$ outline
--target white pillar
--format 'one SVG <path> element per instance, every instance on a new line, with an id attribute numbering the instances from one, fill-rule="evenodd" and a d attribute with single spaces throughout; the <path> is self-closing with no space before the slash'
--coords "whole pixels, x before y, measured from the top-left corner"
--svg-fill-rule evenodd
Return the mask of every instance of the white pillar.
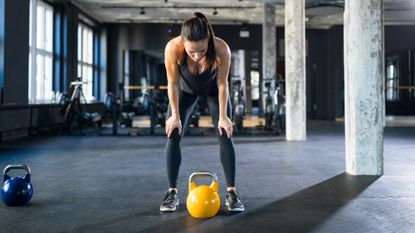
<path id="1" fill-rule="evenodd" d="M 304 0 L 285 0 L 285 58 L 286 108 L 286 137 L 287 141 L 297 141 L 306 140 L 306 115 L 305 66 L 305 4 Z"/>
<path id="2" fill-rule="evenodd" d="M 276 75 L 276 33 L 275 16 L 276 18 L 275 11 L 275 4 L 266 2 L 264 4 L 264 13 L 263 24 L 262 28 L 263 34 L 262 40 L 263 44 L 262 49 L 263 49 L 262 56 L 262 74 L 263 72 L 262 81 L 262 105 L 265 110 L 265 100 L 267 88 L 265 86 L 266 83 L 270 83 L 271 87 L 271 93 L 273 93 L 275 87 L 274 82 Z"/>
<path id="3" fill-rule="evenodd" d="M 384 96 L 383 92 L 384 62 L 383 10 L 383 0 L 359 1 L 349 0 L 345 2 L 344 25 L 344 61 L 345 83 L 345 139 L 346 161 L 346 172 L 353 175 L 383 175 L 383 146 Z"/>

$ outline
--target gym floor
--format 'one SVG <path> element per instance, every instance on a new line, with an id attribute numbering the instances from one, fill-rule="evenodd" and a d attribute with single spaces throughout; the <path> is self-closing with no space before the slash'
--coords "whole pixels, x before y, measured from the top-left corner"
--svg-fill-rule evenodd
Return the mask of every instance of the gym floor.
<path id="1" fill-rule="evenodd" d="M 7 207 L 0 204 L 0 232 L 43 232 L 152 232 L 256 232 L 413 232 L 415 223 L 415 128 L 391 127 L 385 129 L 384 160 L 384 175 L 379 177 L 367 176 L 351 176 L 344 173 L 344 127 L 342 123 L 324 122 L 308 122 L 308 140 L 304 142 L 286 142 L 282 137 L 262 136 L 234 138 L 237 155 L 237 187 L 246 209 L 244 213 L 230 214 L 223 205 L 225 192 L 224 176 L 219 160 L 217 140 L 214 136 L 185 136 L 182 145 L 182 163 L 179 180 L 179 194 L 181 203 L 176 213 L 160 213 L 159 206 L 163 195 L 167 188 L 164 148 L 166 139 L 162 136 L 141 136 L 137 137 L 123 136 L 87 136 L 37 137 L 18 142 L 2 143 L 0 147 L 1 154 L 0 164 L 1 168 L 12 163 L 26 163 L 31 167 L 34 195 L 30 203 L 21 207 Z M 188 176 L 196 170 L 209 170 L 218 174 L 222 206 L 216 217 L 209 219 L 194 219 L 188 215 L 185 204 Z"/>

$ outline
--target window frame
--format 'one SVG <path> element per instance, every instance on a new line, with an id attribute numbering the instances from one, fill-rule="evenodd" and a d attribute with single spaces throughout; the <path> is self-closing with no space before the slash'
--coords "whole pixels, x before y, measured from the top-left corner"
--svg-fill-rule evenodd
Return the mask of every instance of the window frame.
<path id="1" fill-rule="evenodd" d="M 386 58 L 385 67 L 386 70 L 385 75 L 385 95 L 386 101 L 390 102 L 394 102 L 399 101 L 399 68 L 400 70 L 399 63 L 399 57 L 398 55 L 394 55 Z M 393 70 L 390 69 L 391 65 L 393 68 Z"/>
<path id="2" fill-rule="evenodd" d="M 55 12 L 54 6 L 43 0 L 31 0 L 30 3 L 29 38 L 29 59 L 28 102 L 33 104 L 36 103 L 45 103 L 54 102 L 56 98 L 53 85 L 54 81 L 53 68 L 54 52 L 54 48 L 53 44 L 54 40 L 54 10 Z M 38 12 L 38 8 L 39 6 L 43 7 L 42 14 L 43 19 L 42 29 L 38 28 L 39 17 Z M 48 20 L 51 20 L 50 25 L 50 35 L 47 35 L 46 31 Z M 44 71 L 39 75 L 43 76 L 42 83 L 39 85 L 38 75 L 39 70 Z M 45 37 L 40 40 L 42 44 L 38 48 L 38 35 L 41 34 Z M 43 58 L 42 68 L 39 67 L 38 60 L 38 56 Z M 51 47 L 47 48 L 45 42 L 49 37 Z M 46 70 L 46 59 L 50 61 L 50 66 L 48 70 Z M 51 83 L 46 83 L 46 77 Z M 49 90 L 45 89 L 50 86 Z M 38 89 L 38 85 L 42 87 Z M 38 32 L 43 30 L 43 33 Z"/>
<path id="3" fill-rule="evenodd" d="M 87 83 L 83 85 L 83 90 L 85 98 L 88 102 L 96 100 L 98 98 L 94 94 L 94 71 L 95 67 L 94 62 L 94 48 L 95 44 L 94 39 L 94 28 L 90 26 L 82 21 L 79 21 L 77 29 L 78 34 L 77 36 L 78 40 L 77 47 L 77 76 L 82 77 L 82 81 Z M 86 36 L 88 46 L 90 42 L 90 53 L 85 58 L 85 49 L 84 51 L 85 46 L 84 35 L 85 31 L 91 35 L 91 37 Z M 85 71 L 85 66 L 89 74 L 88 78 L 84 78 Z"/>

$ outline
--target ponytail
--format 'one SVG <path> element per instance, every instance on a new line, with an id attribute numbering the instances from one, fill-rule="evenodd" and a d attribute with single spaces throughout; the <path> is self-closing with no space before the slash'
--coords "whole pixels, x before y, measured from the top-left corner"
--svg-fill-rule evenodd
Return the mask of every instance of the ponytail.
<path id="1" fill-rule="evenodd" d="M 189 41 L 194 41 L 194 42 L 206 39 L 208 39 L 208 46 L 206 54 L 206 59 L 209 71 L 214 66 L 216 62 L 215 39 L 214 32 L 212 27 L 205 15 L 200 12 L 195 12 L 193 17 L 185 21 L 182 26 L 181 33 L 182 38 Z"/>

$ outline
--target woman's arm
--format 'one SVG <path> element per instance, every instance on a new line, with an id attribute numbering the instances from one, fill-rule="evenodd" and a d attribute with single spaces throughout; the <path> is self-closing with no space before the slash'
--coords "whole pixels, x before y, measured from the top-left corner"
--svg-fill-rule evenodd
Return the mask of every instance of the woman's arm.
<path id="1" fill-rule="evenodd" d="M 165 63 L 168 85 L 168 97 L 172 115 L 166 122 L 166 133 L 169 138 L 174 128 L 178 128 L 180 135 L 182 130 L 180 119 L 180 116 L 178 104 L 179 100 L 178 96 L 179 90 L 179 80 L 177 62 L 178 52 L 177 54 L 178 49 L 177 42 L 177 37 L 168 42 L 165 48 L 164 57 L 165 55 Z"/>
<path id="2" fill-rule="evenodd" d="M 219 111 L 219 119 L 218 126 L 220 135 L 222 135 L 221 129 L 224 129 L 226 132 L 228 137 L 231 137 L 233 129 L 231 120 L 227 116 L 227 107 L 229 91 L 228 84 L 228 78 L 231 58 L 231 54 L 229 46 L 221 39 L 216 39 L 216 49 L 218 66 L 217 83 L 218 89 Z"/>

